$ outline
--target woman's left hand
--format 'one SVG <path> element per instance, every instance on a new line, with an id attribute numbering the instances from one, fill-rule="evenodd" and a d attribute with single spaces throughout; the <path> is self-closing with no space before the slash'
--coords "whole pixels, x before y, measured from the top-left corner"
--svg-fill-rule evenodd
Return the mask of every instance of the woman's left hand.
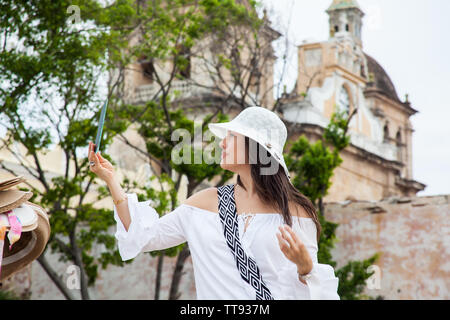
<path id="1" fill-rule="evenodd" d="M 304 244 L 294 232 L 288 225 L 278 227 L 281 233 L 276 233 L 280 248 L 284 255 L 291 261 L 297 265 L 298 272 L 301 274 L 306 274 L 310 272 L 313 266 L 312 260 Z"/>

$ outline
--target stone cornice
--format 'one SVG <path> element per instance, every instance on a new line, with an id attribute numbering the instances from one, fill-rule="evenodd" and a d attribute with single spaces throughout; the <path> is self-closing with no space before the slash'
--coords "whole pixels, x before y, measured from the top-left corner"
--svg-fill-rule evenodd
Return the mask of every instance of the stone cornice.
<path id="1" fill-rule="evenodd" d="M 379 156 L 361 148 L 355 145 L 350 142 L 349 146 L 343 151 L 354 155 L 364 160 L 383 167 L 387 169 L 398 171 L 404 167 L 404 164 L 398 161 L 390 160 L 385 159 Z M 291 127 L 289 126 L 291 129 L 289 133 L 291 135 L 295 133 L 301 134 L 304 133 L 314 136 L 319 140 L 323 135 L 324 129 L 318 125 L 312 124 L 296 124 Z"/>
<path id="2" fill-rule="evenodd" d="M 358 82 L 361 83 L 365 85 L 367 82 L 368 81 L 364 78 L 356 74 L 341 66 L 336 64 L 334 64 L 326 66 L 325 71 L 333 71 L 337 69 L 338 70 L 342 72 L 343 72 L 342 76 L 347 79 L 354 82 Z"/>
<path id="3" fill-rule="evenodd" d="M 364 91 L 364 96 L 367 98 L 375 98 L 379 99 L 388 104 L 396 108 L 401 111 L 406 113 L 410 116 L 414 115 L 415 114 L 419 112 L 413 108 L 407 103 L 402 103 L 389 98 L 390 97 L 385 96 L 381 90 L 374 88 L 366 88 Z"/>
<path id="4" fill-rule="evenodd" d="M 407 189 L 411 189 L 421 191 L 425 189 L 426 187 L 426 185 L 417 181 L 404 178 L 400 177 L 401 176 L 396 176 L 395 179 L 395 184 L 400 187 Z"/>

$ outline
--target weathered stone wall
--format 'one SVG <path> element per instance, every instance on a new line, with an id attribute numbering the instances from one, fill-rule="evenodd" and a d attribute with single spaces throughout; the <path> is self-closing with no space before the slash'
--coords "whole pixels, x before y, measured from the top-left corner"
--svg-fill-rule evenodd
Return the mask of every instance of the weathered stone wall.
<path id="1" fill-rule="evenodd" d="M 109 300 L 107 299 L 128 300 L 134 299 L 141 300 L 153 300 L 155 296 L 155 283 L 157 260 L 148 253 L 144 253 L 135 258 L 133 262 L 122 267 L 114 266 L 110 266 L 105 270 L 100 270 L 98 278 L 94 287 L 89 287 L 90 299 Z M 48 276 L 44 270 L 36 260 L 31 265 L 15 275 L 3 283 L 4 289 L 12 290 L 18 295 L 23 298 L 27 297 L 34 300 L 59 300 L 65 298 Z M 71 288 L 74 272 L 69 268 L 72 264 L 59 262 L 56 255 L 47 255 L 47 259 L 58 274 L 62 276 L 64 282 L 76 300 L 81 298 L 80 290 Z M 189 257 L 184 268 L 185 273 L 180 283 L 180 299 L 196 299 L 195 285 L 193 275 L 191 259 Z M 164 300 L 168 299 L 172 274 L 175 264 L 175 258 L 171 258 L 165 257 L 162 278 L 160 298 Z"/>
<path id="2" fill-rule="evenodd" d="M 338 262 L 337 268 L 341 267 L 351 260 L 360 260 L 368 258 L 378 251 L 381 255 L 376 264 L 380 269 L 379 288 L 366 288 L 365 293 L 373 297 L 380 295 L 386 299 L 450 299 L 450 195 L 437 196 L 405 198 L 390 198 L 379 201 L 352 201 L 329 203 L 325 204 L 325 215 L 328 220 L 339 223 L 337 230 L 338 242 L 332 252 L 334 259 Z M 90 290 L 92 299 L 154 299 L 154 291 L 157 259 L 147 254 L 140 254 L 132 263 L 122 267 L 109 266 L 106 270 L 100 270 L 100 275 L 95 287 Z M 27 268 L 10 280 L 4 283 L 5 287 L 14 288 L 17 293 L 24 295 L 31 291 L 31 299 L 65 299 L 36 260 Z M 180 299 L 196 299 L 191 259 L 188 259 L 180 286 L 181 295 Z M 175 258 L 165 258 L 161 298 L 167 300 Z M 62 275 L 65 283 L 70 275 L 67 271 L 69 264 L 58 262 L 56 256 L 50 255 L 48 259 L 58 273 Z M 73 294 L 79 299 L 79 290 L 74 289 Z"/>
<path id="3" fill-rule="evenodd" d="M 359 260 L 368 258 L 376 252 L 380 252 L 380 259 L 376 264 L 381 272 L 379 289 L 366 289 L 366 293 L 372 296 L 380 295 L 388 299 L 450 299 L 450 195 L 403 198 L 388 198 L 377 202 L 365 201 L 334 203 L 326 203 L 325 216 L 328 220 L 339 223 L 337 230 L 338 243 L 332 253 L 338 263 L 337 268 L 342 267 L 348 260 Z"/>

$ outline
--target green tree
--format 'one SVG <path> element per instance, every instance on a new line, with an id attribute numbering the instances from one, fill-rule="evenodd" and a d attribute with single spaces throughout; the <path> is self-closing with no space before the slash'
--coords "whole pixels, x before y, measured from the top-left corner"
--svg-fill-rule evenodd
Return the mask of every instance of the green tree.
<path id="1" fill-rule="evenodd" d="M 255 71 L 261 67 L 262 60 L 258 65 L 253 58 L 271 45 L 270 41 L 264 46 L 257 41 L 253 41 L 251 46 L 247 46 L 246 55 L 235 55 L 229 59 L 227 46 L 223 46 L 224 39 L 231 41 L 236 49 L 245 50 L 241 43 L 251 43 L 246 38 L 257 39 L 263 26 L 255 11 L 247 8 L 254 8 L 255 2 L 249 1 L 246 6 L 233 0 L 219 1 L 203 0 L 199 1 L 157 0 L 139 10 L 141 22 L 136 30 L 136 37 L 140 40 L 126 48 L 128 58 L 120 68 L 125 69 L 133 65 L 133 71 L 141 73 L 151 84 L 153 90 L 142 99 L 133 101 L 134 105 L 124 105 L 121 111 L 124 119 L 129 125 L 133 124 L 145 143 L 145 148 L 135 145 L 123 134 L 118 135 L 119 139 L 145 157 L 154 172 L 159 172 L 157 176 L 160 192 L 143 187 L 141 191 L 142 198 L 154 200 L 161 215 L 177 207 L 177 196 L 183 176 L 187 178 L 188 197 L 201 185 L 217 176 L 221 176 L 219 186 L 232 177 L 232 172 L 226 172 L 217 165 L 220 154 L 211 154 L 210 159 L 216 157 L 214 164 L 203 162 L 205 143 L 198 147 L 193 145 L 178 151 L 179 140 L 173 136 L 181 132 L 191 139 L 197 135 L 201 141 L 211 141 L 210 137 L 206 137 L 208 123 L 213 119 L 217 121 L 228 121 L 224 111 L 231 106 L 243 108 L 247 106 L 249 97 L 253 97 L 249 89 L 252 83 L 254 89 L 262 74 Z M 190 253 L 188 245 L 183 245 L 179 247 L 152 253 L 158 256 L 157 278 L 155 284 L 155 299 L 160 299 L 160 287 L 164 256 L 177 256 L 168 299 L 177 299 L 180 295 L 178 290 L 183 271 L 184 264 Z M 179 84 L 191 91 L 202 90 L 202 97 L 186 100 L 179 88 Z M 209 112 L 196 123 L 187 116 L 200 107 L 206 108 Z M 191 64 L 194 59 L 201 65 L 200 69 L 207 70 L 202 78 L 195 77 Z M 190 160 L 179 163 L 173 162 L 173 151 Z M 231 73 L 232 82 L 223 80 Z M 230 35 L 230 26 L 233 26 L 236 32 Z M 242 94 L 236 96 L 236 90 Z"/>
<path id="2" fill-rule="evenodd" d="M 15 1 L 0 1 L 0 34 L 2 46 L 0 50 L 0 97 L 1 123 L 6 131 L 1 147 L 16 158 L 19 168 L 6 162 L 1 162 L 1 168 L 16 175 L 23 171 L 38 183 L 27 183 L 34 194 L 33 201 L 43 206 L 50 215 L 51 234 L 48 246 L 38 261 L 65 297 L 70 300 L 74 297 L 63 281 L 62 275 L 58 275 L 46 259 L 48 248 L 59 255 L 60 260 L 70 262 L 80 268 L 81 299 L 89 299 L 89 287 L 95 283 L 99 267 L 106 268 L 108 264 L 123 265 L 115 245 L 115 239 L 108 231 L 115 223 L 109 210 L 97 207 L 96 202 L 102 198 L 88 199 L 87 195 L 97 188 L 94 176 L 88 169 L 85 151 L 89 142 L 95 138 L 98 116 L 104 100 L 108 97 L 110 106 L 107 116 L 109 125 L 105 130 L 102 143 L 102 150 L 109 145 L 116 134 L 126 129 L 125 125 L 113 111 L 120 102 L 112 93 L 119 82 L 108 81 L 107 73 L 111 62 L 118 58 L 129 32 L 124 26 L 132 20 L 135 11 L 131 1 L 118 1 L 108 7 L 103 7 L 96 1 L 86 0 L 79 1 L 21 0 Z M 50 148 L 60 148 L 64 156 L 63 166 L 58 175 L 46 168 L 44 157 Z M 68 8 L 75 5 L 81 15 L 72 18 Z M 103 251 L 97 255 L 92 252 L 93 245 L 104 247 Z M 18 142 L 25 152 L 14 147 Z"/>
<path id="3" fill-rule="evenodd" d="M 109 263 L 123 265 L 113 244 L 114 240 L 107 231 L 114 223 L 110 211 L 96 206 L 96 202 L 107 195 L 105 188 L 98 185 L 87 167 L 87 161 L 83 151 L 95 135 L 99 108 L 107 96 L 109 100 L 108 122 L 105 128 L 102 151 L 108 146 L 116 135 L 128 142 L 122 133 L 132 124 L 139 122 L 139 132 L 146 141 L 146 149 L 142 151 L 163 170 L 158 178 L 162 185 L 169 182 L 173 170 L 178 173 L 178 179 L 172 186 L 174 190 L 157 191 L 142 187 L 142 193 L 158 203 L 157 210 L 162 214 L 176 207 L 175 194 L 183 175 L 188 175 L 189 195 L 204 181 L 221 174 L 224 182 L 232 176 L 217 167 L 204 164 L 187 165 L 171 163 L 170 154 L 176 143 L 169 138 L 177 128 L 194 132 L 194 123 L 180 111 L 173 111 L 179 92 L 171 86 L 174 81 L 189 78 L 189 60 L 195 56 L 200 59 L 202 51 L 191 50 L 195 42 L 199 43 L 208 35 L 223 35 L 216 42 L 220 42 L 228 26 L 241 24 L 255 28 L 259 23 L 256 13 L 243 5 L 237 5 L 234 0 L 214 1 L 156 0 L 148 3 L 128 0 L 115 1 L 105 7 L 93 0 L 69 1 L 24 1 L 0 1 L 0 34 L 2 46 L 0 53 L 0 103 L 2 124 L 7 131 L 1 146 L 15 156 L 20 166 L 19 170 L 3 162 L 0 167 L 14 174 L 22 171 L 39 181 L 39 185 L 29 183 L 28 187 L 35 193 L 33 200 L 46 208 L 50 215 L 52 232 L 48 247 L 64 261 L 71 261 L 80 268 L 82 299 L 89 299 L 88 285 L 94 285 L 99 266 L 105 268 Z M 153 80 L 159 84 L 159 89 L 147 104 L 140 106 L 125 105 L 124 76 L 138 59 L 153 62 L 171 62 L 171 71 L 162 78 L 155 72 Z M 249 87 L 261 73 L 248 78 L 243 75 L 258 67 L 247 59 L 233 74 L 243 93 L 237 99 L 232 93 L 237 87 L 229 88 L 230 94 L 220 97 L 220 104 L 209 118 L 227 119 L 221 113 L 231 100 L 244 106 Z M 190 253 L 187 247 L 166 250 L 160 254 L 158 271 L 162 268 L 162 257 L 180 252 L 172 282 L 170 298 L 177 298 L 183 263 Z M 54 177 L 45 167 L 43 157 L 51 147 L 63 149 L 65 164 L 61 173 Z M 48 262 L 44 253 L 38 261 L 66 298 L 75 298 Z M 90 253 L 94 245 L 103 245 L 105 249 L 98 257 Z M 132 37 L 138 32 L 142 40 L 134 46 L 130 45 Z M 27 158 L 13 147 L 15 142 L 24 147 Z M 98 199 L 90 199 L 87 195 L 94 191 L 98 192 Z M 222 67 L 223 59 L 217 59 L 216 69 Z M 225 63 L 223 69 L 230 70 L 233 64 Z M 234 66 L 243 60 L 236 55 Z M 200 154 L 193 149 L 188 151 L 194 156 Z M 128 187 L 135 187 L 134 183 L 126 181 Z M 206 121 L 199 131 L 205 132 Z M 160 271 L 156 286 L 160 284 Z M 248 5 L 254 6 L 254 2 L 249 0 Z M 254 37 L 255 30 L 248 35 Z"/>
<path id="4" fill-rule="evenodd" d="M 324 130 L 323 137 L 314 143 L 309 142 L 305 136 L 301 136 L 298 140 L 294 142 L 286 157 L 286 163 L 288 167 L 295 175 L 292 181 L 295 187 L 305 195 L 309 197 L 318 209 L 320 222 L 323 228 L 319 241 L 318 259 L 319 263 L 329 264 L 335 268 L 337 263 L 332 259 L 331 251 L 336 241 L 335 232 L 338 224 L 326 220 L 323 214 L 324 210 L 323 198 L 326 196 L 331 185 L 331 179 L 333 172 L 342 162 L 339 153 L 348 146 L 350 139 L 347 134 L 349 123 L 358 110 L 354 109 L 350 115 L 338 110 L 333 114 L 328 125 Z M 378 260 L 378 252 L 371 257 L 362 261 L 350 261 L 344 266 L 335 271 L 339 281 L 338 292 L 342 300 L 366 298 L 361 294 L 365 286 L 365 282 L 374 272 L 367 272 L 367 268 Z"/>

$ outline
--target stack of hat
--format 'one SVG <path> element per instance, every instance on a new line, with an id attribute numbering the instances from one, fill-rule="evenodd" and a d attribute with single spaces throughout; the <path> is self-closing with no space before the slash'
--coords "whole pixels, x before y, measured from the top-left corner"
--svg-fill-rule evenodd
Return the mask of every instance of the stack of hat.
<path id="1" fill-rule="evenodd" d="M 20 176 L 6 181 L 0 181 L 0 282 L 18 272 L 40 256 L 44 250 L 50 235 L 50 226 L 48 217 L 45 211 L 39 206 L 28 201 L 32 197 L 32 192 L 26 192 L 11 188 L 26 180 Z"/>

